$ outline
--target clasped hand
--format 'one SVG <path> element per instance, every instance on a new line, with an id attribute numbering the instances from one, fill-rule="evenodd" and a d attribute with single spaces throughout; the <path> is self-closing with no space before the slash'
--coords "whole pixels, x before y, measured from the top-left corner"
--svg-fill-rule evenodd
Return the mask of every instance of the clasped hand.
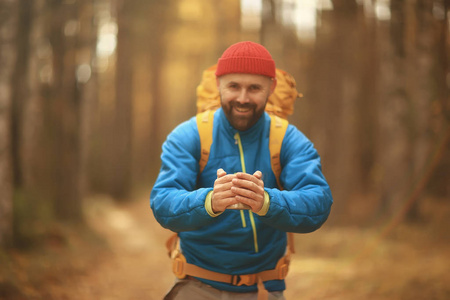
<path id="1" fill-rule="evenodd" d="M 240 172 L 235 174 L 228 174 L 222 169 L 217 169 L 217 179 L 215 180 L 213 192 L 211 200 L 212 202 L 212 208 L 215 213 L 221 212 L 235 204 L 241 203 L 247 205 L 252 211 L 256 213 L 260 211 L 264 203 L 264 184 L 261 171 L 257 171 L 253 174 L 254 175 Z"/>

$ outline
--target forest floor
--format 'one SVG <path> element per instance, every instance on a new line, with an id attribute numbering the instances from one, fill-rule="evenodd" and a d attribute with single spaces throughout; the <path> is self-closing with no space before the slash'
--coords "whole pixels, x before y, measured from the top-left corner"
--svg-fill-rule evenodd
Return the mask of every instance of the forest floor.
<path id="1" fill-rule="evenodd" d="M 130 203 L 119 205 L 104 197 L 90 199 L 86 212 L 88 228 L 57 225 L 46 235 L 37 249 L 25 251 L 9 251 L 0 253 L 0 299 L 11 300 L 33 299 L 58 300 L 108 300 L 161 299 L 171 286 L 174 278 L 170 270 L 170 261 L 166 253 L 164 243 L 170 232 L 160 227 L 153 217 L 146 197 Z M 288 300 L 336 299 L 417 300 L 450 299 L 450 210 L 448 200 L 430 200 L 420 209 L 424 212 L 422 221 L 411 224 L 400 224 L 386 236 L 379 236 L 383 225 L 361 227 L 327 224 L 314 233 L 295 236 L 296 252 L 292 259 L 285 295 Z"/>

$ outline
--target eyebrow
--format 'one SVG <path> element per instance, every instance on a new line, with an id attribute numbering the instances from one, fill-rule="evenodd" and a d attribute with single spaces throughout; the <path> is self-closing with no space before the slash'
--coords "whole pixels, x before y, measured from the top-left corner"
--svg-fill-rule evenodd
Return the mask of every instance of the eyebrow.
<path id="1" fill-rule="evenodd" d="M 263 86 L 263 85 L 256 83 L 252 83 L 254 84 L 250 84 L 249 87 L 260 88 L 264 87 Z"/>
<path id="2" fill-rule="evenodd" d="M 249 87 L 253 87 L 262 88 L 263 85 L 258 83 L 252 83 L 247 86 Z M 226 84 L 227 86 L 234 85 L 242 86 L 242 84 L 234 81 L 231 81 Z"/>

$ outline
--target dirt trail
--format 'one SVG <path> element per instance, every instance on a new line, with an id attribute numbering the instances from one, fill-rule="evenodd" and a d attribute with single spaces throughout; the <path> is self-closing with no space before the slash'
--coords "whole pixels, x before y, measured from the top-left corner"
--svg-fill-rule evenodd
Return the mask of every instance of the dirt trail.
<path id="1" fill-rule="evenodd" d="M 446 227 L 449 222 L 424 226 L 407 226 L 398 228 L 391 237 L 375 243 L 361 260 L 356 260 L 376 236 L 377 231 L 369 228 L 337 228 L 327 225 L 315 233 L 295 236 L 297 253 L 293 256 L 285 294 L 287 300 L 338 299 L 392 300 L 399 299 L 450 299 L 450 277 L 448 273 L 450 246 L 450 241 Z M 64 283 L 59 296 L 54 294 L 53 299 L 104 300 L 161 299 L 172 284 L 174 278 L 170 270 L 170 261 L 165 251 L 164 243 L 170 232 L 163 229 L 154 219 L 148 204 L 148 199 L 144 199 L 119 207 L 111 201 L 102 201 L 97 199 L 88 211 L 88 220 L 91 227 L 107 240 L 110 250 L 101 253 L 101 257 L 73 280 Z M 441 220 L 448 220 L 448 209 L 447 204 L 442 212 Z"/>
<path id="2" fill-rule="evenodd" d="M 161 299 L 173 282 L 173 278 L 170 272 L 169 259 L 165 251 L 164 242 L 170 233 L 159 225 L 153 217 L 148 203 L 145 199 L 121 207 L 113 204 L 109 201 L 101 201 L 89 209 L 88 218 L 90 225 L 107 240 L 111 251 L 105 254 L 97 266 L 90 271 L 74 288 L 77 292 L 75 299 L 119 300 L 134 299 Z"/>

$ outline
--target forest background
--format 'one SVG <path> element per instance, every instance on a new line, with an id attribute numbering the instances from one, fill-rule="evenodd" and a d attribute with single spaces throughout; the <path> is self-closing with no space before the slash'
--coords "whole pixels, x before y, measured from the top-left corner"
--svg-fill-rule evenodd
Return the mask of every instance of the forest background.
<path id="1" fill-rule="evenodd" d="M 196 114 L 196 92 L 203 70 L 211 66 L 229 45 L 242 40 L 250 40 L 261 43 L 272 53 L 278 67 L 292 73 L 303 96 L 296 101 L 294 113 L 288 119 L 312 140 L 322 158 L 323 171 L 330 184 L 335 202 L 326 228 L 349 228 L 362 234 L 371 228 L 377 240 L 398 237 L 398 228 L 423 234 L 421 243 L 448 252 L 450 245 L 448 230 L 450 223 L 450 133 L 449 2 L 444 0 L 274 0 L 248 1 L 168 0 L 164 1 L 136 0 L 0 0 L 0 262 L 3 268 L 0 272 L 0 295 L 24 295 L 23 285 L 34 286 L 16 274 L 17 269 L 28 272 L 18 257 L 33 257 L 33 251 L 56 244 L 68 246 L 68 235 L 86 233 L 88 242 L 83 246 L 99 245 L 87 217 L 89 208 L 105 199 L 119 206 L 147 200 L 159 169 L 161 146 L 168 133 L 178 124 Z M 439 285 L 436 298 L 450 295 L 449 289 Z M 408 287 L 416 285 L 417 281 L 410 281 Z"/>

